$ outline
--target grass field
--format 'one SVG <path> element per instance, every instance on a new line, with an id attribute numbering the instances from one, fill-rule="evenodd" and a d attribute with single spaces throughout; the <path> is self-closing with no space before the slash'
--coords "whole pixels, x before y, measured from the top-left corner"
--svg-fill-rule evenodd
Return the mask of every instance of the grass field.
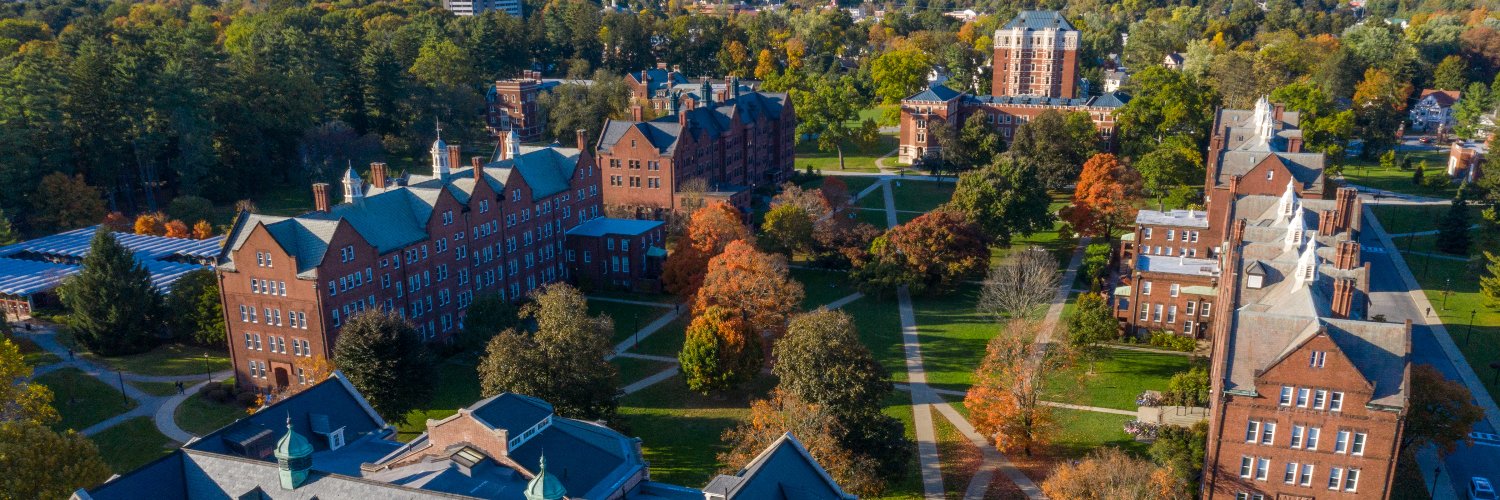
<path id="1" fill-rule="evenodd" d="M 1500 350 L 1493 347 L 1500 344 L 1500 311 L 1486 305 L 1487 301 L 1480 292 L 1478 280 L 1479 270 L 1470 268 L 1469 263 L 1435 258 L 1403 252 L 1403 257 L 1434 307 L 1432 312 L 1442 320 L 1451 336 L 1492 396 L 1500 394 L 1500 384 L 1496 384 L 1496 370 L 1489 367 L 1492 362 L 1500 362 Z M 1445 293 L 1451 285 L 1451 293 L 1447 293 L 1445 309 Z M 1473 322 L 1472 333 L 1469 324 L 1472 316 Z"/>
<path id="2" fill-rule="evenodd" d="M 1447 205 L 1375 205 L 1370 207 L 1387 233 L 1396 234 L 1434 230 L 1438 229 L 1437 224 L 1441 217 L 1449 209 Z M 1471 206 L 1471 218 L 1478 220 L 1478 210 Z M 1398 246 L 1403 242 L 1397 240 Z"/>
<path id="3" fill-rule="evenodd" d="M 151 461 L 171 453 L 179 445 L 159 432 L 149 417 L 137 417 L 125 421 L 118 425 L 92 436 L 92 441 L 98 446 L 101 456 L 114 472 L 121 473 L 133 470 Z"/>
<path id="4" fill-rule="evenodd" d="M 872 352 L 877 361 L 889 372 L 893 381 L 904 382 L 907 378 L 900 320 L 895 297 L 884 298 L 867 296 L 843 306 L 842 310 L 850 314 L 853 318 L 861 340 Z"/>
<path id="5" fill-rule="evenodd" d="M 1081 360 L 1068 370 L 1052 374 L 1048 384 L 1055 390 L 1048 395 L 1048 399 L 1084 405 L 1133 411 L 1137 409 L 1136 397 L 1146 390 L 1165 390 L 1169 379 L 1174 375 L 1188 369 L 1193 359 L 1187 356 L 1105 348 L 1103 357 L 1095 363 L 1093 373 L 1088 373 L 1089 364 Z"/>
<path id="6" fill-rule="evenodd" d="M 226 403 L 219 403 L 208 399 L 199 395 L 190 396 L 177 408 L 174 418 L 177 424 L 184 430 L 198 436 L 202 436 L 221 428 L 247 415 L 245 409 L 233 401 Z"/>
<path id="7" fill-rule="evenodd" d="M 956 184 L 951 182 L 901 180 L 892 182 L 893 196 L 896 210 L 902 210 L 920 212 L 927 212 L 935 209 L 939 206 L 951 199 Z"/>
<path id="8" fill-rule="evenodd" d="M 977 312 L 974 307 L 979 295 L 979 285 L 966 284 L 953 292 L 943 295 L 928 297 L 914 297 L 913 302 L 923 354 L 924 365 L 929 384 L 938 388 L 964 391 L 970 386 L 972 372 L 984 355 L 987 342 L 1000 328 L 992 319 Z"/>
<path id="9" fill-rule="evenodd" d="M 1356 158 L 1350 160 L 1343 170 L 1343 175 L 1346 181 L 1363 186 L 1401 193 L 1442 198 L 1449 198 L 1453 196 L 1456 185 L 1435 188 L 1413 184 L 1413 170 L 1403 170 L 1399 168 L 1382 168 L 1377 160 L 1365 160 Z M 1427 169 L 1423 175 L 1444 175 L 1447 162 L 1447 150 L 1405 153 L 1412 158 L 1413 169 L 1422 161 L 1427 161 Z M 1398 153 L 1398 163 L 1403 154 Z"/>
<path id="10" fill-rule="evenodd" d="M 125 412 L 136 406 L 135 402 L 125 398 L 117 388 L 106 384 L 74 368 L 64 368 L 35 377 L 34 381 L 48 387 L 54 394 L 54 405 L 61 417 L 60 422 L 52 426 L 56 430 L 74 429 L 80 431 L 92 425 Z"/>
<path id="11" fill-rule="evenodd" d="M 1095 412 L 1058 408 L 1054 408 L 1053 412 L 1061 431 L 1056 435 L 1048 453 L 1058 458 L 1075 459 L 1083 457 L 1093 450 L 1105 446 L 1114 446 L 1119 447 L 1137 456 L 1143 456 L 1149 445 L 1137 442 L 1123 431 L 1123 424 L 1133 418 L 1126 416 Z"/>
<path id="12" fill-rule="evenodd" d="M 620 342 L 634 334 L 639 328 L 643 327 L 669 311 L 669 309 L 658 307 L 599 300 L 589 300 L 588 305 L 588 311 L 590 315 L 606 314 L 612 318 L 615 332 L 612 338 L 612 342 Z"/>
<path id="13" fill-rule="evenodd" d="M 913 442 L 910 452 L 910 461 L 905 472 L 899 477 L 891 478 L 885 493 L 873 498 L 888 500 L 918 500 L 922 498 L 922 485 L 920 475 L 920 465 L 916 455 L 914 421 L 910 395 L 902 391 L 893 391 L 886 399 L 882 412 L 902 422 L 906 437 Z"/>
<path id="14" fill-rule="evenodd" d="M 158 375 L 167 376 L 200 374 L 230 369 L 230 360 L 222 346 L 212 348 L 180 344 L 165 344 L 145 353 L 115 357 L 105 357 L 87 353 L 80 354 L 90 359 L 103 364 L 112 369 L 143 375 Z"/>
<path id="15" fill-rule="evenodd" d="M 23 361 L 27 366 L 34 367 L 55 363 L 61 361 L 58 356 L 42 349 L 35 343 L 29 339 L 24 337 L 6 335 L 5 338 L 15 343 L 23 357 Z"/>
<path id="16" fill-rule="evenodd" d="M 619 370 L 619 385 L 622 387 L 672 367 L 673 363 L 635 358 L 621 357 L 615 357 L 611 361 Z"/>
<path id="17" fill-rule="evenodd" d="M 893 136 L 882 135 L 873 149 L 862 149 L 852 141 L 843 141 L 844 165 L 843 171 L 856 172 L 880 172 L 875 162 L 878 158 L 897 149 L 897 139 Z M 796 167 L 799 171 L 804 171 L 810 166 L 815 170 L 828 172 L 833 171 L 840 171 L 838 151 L 819 151 L 816 140 L 806 140 L 795 147 Z"/>
<path id="18" fill-rule="evenodd" d="M 790 274 L 793 279 L 801 283 L 804 288 L 805 296 L 802 302 L 802 309 L 811 310 L 856 292 L 851 285 L 846 282 L 848 273 L 840 271 L 829 271 L 809 269 L 791 269 Z"/>
<path id="19" fill-rule="evenodd" d="M 428 419 L 441 419 L 455 414 L 457 409 L 469 406 L 481 399 L 480 386 L 476 370 L 477 360 L 468 358 L 457 357 L 440 363 L 436 368 L 436 376 L 433 382 L 434 392 L 425 409 L 415 410 L 407 414 L 403 422 L 394 422 L 398 430 L 398 439 L 404 441 L 414 438 L 426 430 L 425 426 Z"/>
<path id="20" fill-rule="evenodd" d="M 688 390 L 680 375 L 621 399 L 619 412 L 623 425 L 622 432 L 641 438 L 645 459 L 650 463 L 652 480 L 690 486 L 705 485 L 724 464 L 718 463 L 717 454 L 728 449 L 720 439 L 724 431 L 738 424 L 748 417 L 750 400 L 764 396 L 774 383 L 774 378 L 766 377 L 755 380 L 739 393 L 720 396 L 703 396 Z M 728 464 L 738 468 L 746 464 Z"/>
<path id="21" fill-rule="evenodd" d="M 175 383 L 169 382 L 154 382 L 132 381 L 126 383 L 148 394 L 156 396 L 169 396 L 176 395 L 178 391 Z"/>

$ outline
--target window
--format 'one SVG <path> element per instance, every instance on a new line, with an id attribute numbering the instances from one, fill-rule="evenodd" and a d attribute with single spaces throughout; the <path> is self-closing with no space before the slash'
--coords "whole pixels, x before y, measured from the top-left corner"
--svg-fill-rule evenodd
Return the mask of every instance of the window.
<path id="1" fill-rule="evenodd" d="M 1325 351 L 1312 351 L 1310 355 L 1310 367 L 1317 368 L 1323 368 L 1325 363 L 1326 353 Z"/>
<path id="2" fill-rule="evenodd" d="M 1320 427 L 1309 427 L 1307 433 L 1305 447 L 1308 450 L 1316 450 L 1318 446 L 1318 442 L 1320 435 Z"/>
<path id="3" fill-rule="evenodd" d="M 1200 306 L 1200 310 L 1202 318 L 1207 318 L 1210 316 L 1211 308 L 1211 304 L 1208 302 L 1203 302 Z"/>
<path id="4" fill-rule="evenodd" d="M 1177 306 L 1174 305 L 1169 308 L 1166 321 L 1169 323 L 1176 323 Z"/>
<path id="5" fill-rule="evenodd" d="M 1320 389 L 1314 392 L 1313 407 L 1320 410 L 1324 408 L 1325 403 L 1328 391 Z"/>
<path id="6" fill-rule="evenodd" d="M 1185 306 L 1185 311 L 1186 315 L 1191 316 L 1195 314 L 1195 310 L 1196 302 L 1194 301 L 1188 301 Z"/>
<path id="7" fill-rule="evenodd" d="M 1311 390 L 1307 388 L 1298 388 L 1297 392 L 1296 407 L 1306 408 L 1308 406 Z"/>
<path id="8" fill-rule="evenodd" d="M 1305 427 L 1301 425 L 1294 425 L 1292 429 L 1290 440 L 1290 448 L 1296 449 L 1301 447 L 1305 429 Z"/>
<path id="9" fill-rule="evenodd" d="M 1142 295 L 1150 295 L 1152 286 L 1152 281 L 1142 281 Z"/>
<path id="10" fill-rule="evenodd" d="M 1329 405 L 1329 410 L 1334 411 L 1341 411 L 1344 392 L 1335 391 L 1330 394 Z"/>
<path id="11" fill-rule="evenodd" d="M 1363 454 L 1366 438 L 1366 433 L 1361 432 L 1359 433 L 1354 433 L 1349 448 L 1350 454 L 1358 456 Z"/>
<path id="12" fill-rule="evenodd" d="M 1260 422 L 1255 420 L 1249 420 L 1247 424 L 1245 442 L 1250 443 L 1255 442 L 1259 434 Z"/>
<path id="13" fill-rule="evenodd" d="M 1248 456 L 1242 456 L 1242 459 L 1240 469 L 1240 477 L 1249 479 L 1252 474 L 1253 458 Z"/>
<path id="14" fill-rule="evenodd" d="M 1276 422 L 1264 422 L 1262 425 L 1261 441 L 1259 442 L 1263 445 L 1272 445 L 1274 442 L 1274 438 L 1276 426 Z"/>
<path id="15" fill-rule="evenodd" d="M 1347 492 L 1353 492 L 1357 491 L 1357 486 L 1360 470 L 1361 469 L 1351 468 L 1347 470 L 1344 478 L 1343 489 Z"/>
<path id="16" fill-rule="evenodd" d="M 1180 285 L 1175 283 L 1170 286 L 1169 295 L 1171 297 L 1178 297 L 1180 292 Z"/>
<path id="17" fill-rule="evenodd" d="M 1169 229 L 1167 230 L 1166 239 L 1168 241 L 1172 241 L 1174 240 L 1176 231 L 1173 229 Z"/>
<path id="18" fill-rule="evenodd" d="M 1286 484 L 1294 484 L 1297 478 L 1298 469 L 1298 464 L 1294 462 L 1288 462 L 1286 465 L 1283 480 Z"/>
<path id="19" fill-rule="evenodd" d="M 1282 388 L 1279 403 L 1280 406 L 1288 406 L 1291 404 L 1292 396 L 1294 388 L 1290 386 L 1282 386 Z"/>
<path id="20" fill-rule="evenodd" d="M 1310 486 L 1312 476 L 1314 469 L 1314 464 L 1302 464 L 1299 479 L 1299 485 L 1305 487 Z"/>
<path id="21" fill-rule="evenodd" d="M 1140 321 L 1147 321 L 1149 318 L 1150 304 L 1142 304 L 1140 310 Z"/>
<path id="22" fill-rule="evenodd" d="M 1258 458 L 1256 464 L 1255 479 L 1259 481 L 1263 481 L 1267 479 L 1269 470 L 1270 460 L 1267 458 Z"/>
<path id="23" fill-rule="evenodd" d="M 1164 306 L 1161 304 L 1155 304 L 1153 311 L 1153 321 L 1157 322 L 1161 322 Z"/>
<path id="24" fill-rule="evenodd" d="M 1336 453 L 1346 453 L 1348 450 L 1348 443 L 1351 437 L 1351 432 L 1346 430 L 1341 430 L 1337 432 L 1336 437 L 1335 446 L 1333 450 Z"/>

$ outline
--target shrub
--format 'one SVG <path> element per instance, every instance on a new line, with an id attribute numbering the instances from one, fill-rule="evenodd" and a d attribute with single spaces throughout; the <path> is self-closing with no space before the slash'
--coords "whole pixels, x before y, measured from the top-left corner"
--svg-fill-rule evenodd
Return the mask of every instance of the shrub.
<path id="1" fill-rule="evenodd" d="M 240 405 L 246 408 L 250 408 L 256 404 L 260 396 L 253 391 L 244 391 L 246 392 L 241 392 L 235 395 L 234 400 Z"/>
<path id="2" fill-rule="evenodd" d="M 1107 269 L 1111 258 L 1112 248 L 1109 243 L 1092 243 L 1086 247 L 1082 266 L 1079 271 L 1088 284 L 1091 291 L 1096 291 L 1099 284 L 1099 279 Z"/>
<path id="3" fill-rule="evenodd" d="M 1187 371 L 1176 374 L 1169 380 L 1168 387 L 1163 396 L 1166 402 L 1173 405 L 1188 406 L 1207 406 L 1209 402 L 1209 396 L 1210 388 L 1208 371 L 1201 367 L 1193 367 Z"/>
<path id="4" fill-rule="evenodd" d="M 208 386 L 201 391 L 204 397 L 209 400 L 219 403 L 226 403 L 230 398 L 230 393 L 221 387 Z"/>
<path id="5" fill-rule="evenodd" d="M 1191 337 L 1181 336 L 1165 331 L 1158 331 L 1152 333 L 1149 341 L 1150 345 L 1154 346 L 1182 352 L 1191 352 L 1197 349 L 1197 341 Z"/>
<path id="6" fill-rule="evenodd" d="M 1155 440 L 1158 433 L 1159 425 L 1137 420 L 1132 420 L 1124 423 L 1123 428 L 1126 433 L 1138 440 L 1149 441 Z"/>

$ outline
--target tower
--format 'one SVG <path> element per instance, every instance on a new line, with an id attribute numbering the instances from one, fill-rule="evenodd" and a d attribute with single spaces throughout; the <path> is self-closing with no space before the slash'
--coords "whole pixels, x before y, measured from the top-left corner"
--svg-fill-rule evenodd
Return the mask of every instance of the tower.
<path id="1" fill-rule="evenodd" d="M 287 433 L 278 441 L 274 454 L 278 464 L 278 471 L 282 488 L 290 490 L 298 487 L 305 482 L 312 464 L 311 455 L 314 449 L 308 440 L 293 430 L 290 417 L 287 417 Z"/>
<path id="2" fill-rule="evenodd" d="M 514 161 L 521 155 L 520 146 L 520 142 L 519 138 L 514 130 L 511 130 L 506 133 L 504 147 L 506 151 L 506 158 Z"/>
<path id="3" fill-rule="evenodd" d="M 1057 11 L 1023 11 L 993 34 L 994 46 L 992 94 L 998 96 L 1032 96 L 1062 98 L 1078 98 L 1077 77 L 1077 54 L 1079 46 L 1079 31 Z"/>
<path id="4" fill-rule="evenodd" d="M 351 165 L 346 171 L 342 182 L 344 190 L 344 201 L 347 203 L 354 202 L 362 199 L 364 195 L 363 190 L 363 180 L 356 174 Z"/>
<path id="5" fill-rule="evenodd" d="M 712 107 L 714 102 L 712 84 L 709 79 L 705 78 L 702 84 L 699 92 L 702 102 L 705 107 Z"/>
<path id="6" fill-rule="evenodd" d="M 539 460 L 539 470 L 535 477 L 529 482 L 524 492 L 525 500 L 563 500 L 566 496 L 566 490 L 558 479 L 547 472 L 544 453 Z"/>
<path id="7" fill-rule="evenodd" d="M 435 177 L 447 177 L 451 166 L 448 164 L 447 145 L 441 138 L 441 128 L 440 123 L 436 126 L 437 137 L 433 144 L 431 149 L 432 165 L 432 172 Z"/>

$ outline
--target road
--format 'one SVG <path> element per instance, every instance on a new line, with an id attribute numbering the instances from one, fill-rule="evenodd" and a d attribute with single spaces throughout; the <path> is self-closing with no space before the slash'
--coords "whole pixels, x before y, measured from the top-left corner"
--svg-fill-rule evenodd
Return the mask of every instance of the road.
<path id="1" fill-rule="evenodd" d="M 1451 380 L 1461 381 L 1463 376 L 1444 350 L 1434 328 L 1428 325 L 1422 311 L 1408 292 L 1408 287 L 1391 255 L 1397 249 L 1385 247 L 1375 230 L 1365 230 L 1360 237 L 1363 257 L 1371 264 L 1370 315 L 1384 314 L 1387 321 L 1398 322 L 1412 319 L 1412 356 L 1414 362 L 1434 366 Z M 1440 479 L 1451 483 L 1454 492 L 1465 492 L 1470 476 L 1489 477 L 1492 481 L 1500 480 L 1500 440 L 1476 440 L 1472 446 L 1459 445 L 1458 449 L 1444 458 L 1445 475 Z M 1474 431 L 1497 435 L 1497 430 L 1491 423 L 1495 416 L 1477 423 Z M 1475 367 L 1481 376 L 1489 375 L 1489 367 Z M 1462 342 L 1462 337 L 1456 335 L 1455 341 Z M 1424 475 L 1430 475 L 1432 471 L 1426 470 Z M 1446 498 L 1440 491 L 1438 498 Z"/>

